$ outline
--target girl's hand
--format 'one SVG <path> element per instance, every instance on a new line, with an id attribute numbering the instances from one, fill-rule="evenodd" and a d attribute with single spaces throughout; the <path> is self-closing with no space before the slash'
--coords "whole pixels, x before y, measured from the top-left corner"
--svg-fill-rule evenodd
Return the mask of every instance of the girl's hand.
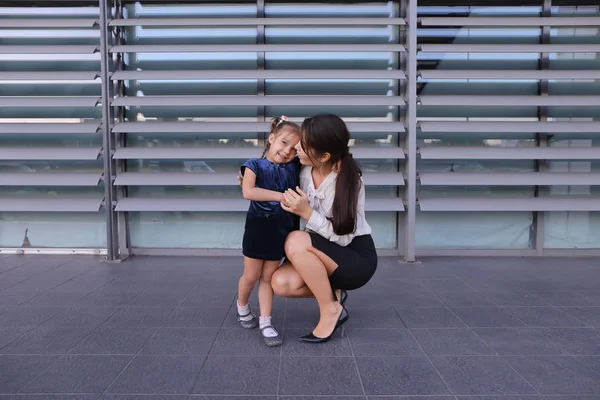
<path id="1" fill-rule="evenodd" d="M 295 191 L 292 189 L 288 189 L 283 193 L 283 197 L 284 201 L 281 202 L 281 205 L 284 210 L 299 216 L 308 221 L 311 216 L 313 211 L 309 204 L 307 195 L 302 191 L 300 187 L 296 187 Z"/>

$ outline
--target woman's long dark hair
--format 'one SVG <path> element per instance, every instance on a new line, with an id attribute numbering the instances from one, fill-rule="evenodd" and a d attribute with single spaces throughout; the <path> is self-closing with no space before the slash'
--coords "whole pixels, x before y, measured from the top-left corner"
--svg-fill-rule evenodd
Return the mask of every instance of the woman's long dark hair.
<path id="1" fill-rule="evenodd" d="M 349 151 L 348 145 L 350 138 L 350 134 L 346 125 L 340 117 L 332 114 L 322 114 L 304 120 L 301 127 L 301 144 L 304 151 L 311 160 L 319 158 L 326 153 L 330 153 L 330 158 L 327 163 L 333 165 L 339 165 L 334 197 L 331 220 L 334 232 L 338 235 L 346 235 L 355 231 L 356 223 L 358 197 L 361 186 L 361 169 L 354 159 Z"/>

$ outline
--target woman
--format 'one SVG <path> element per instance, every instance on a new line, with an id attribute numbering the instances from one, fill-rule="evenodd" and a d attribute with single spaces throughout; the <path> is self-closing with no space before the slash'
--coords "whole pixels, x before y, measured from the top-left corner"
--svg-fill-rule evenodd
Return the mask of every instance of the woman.
<path id="1" fill-rule="evenodd" d="M 371 235 L 371 229 L 365 219 L 365 189 L 361 178 L 362 172 L 350 153 L 348 146 L 350 134 L 344 122 L 338 116 L 327 114 L 306 118 L 301 127 L 301 140 L 297 148 L 298 157 L 303 166 L 300 176 L 300 188 L 288 189 L 283 196 L 282 208 L 307 220 L 306 231 L 294 231 L 289 234 L 285 243 L 286 259 L 280 268 L 273 274 L 271 283 L 275 293 L 283 297 L 315 297 L 319 305 L 320 315 L 319 322 L 312 332 L 299 338 L 303 342 L 319 343 L 329 341 L 335 330 L 348 320 L 348 313 L 343 305 L 347 297 L 346 290 L 356 289 L 366 284 L 374 274 L 377 266 L 377 255 Z"/>

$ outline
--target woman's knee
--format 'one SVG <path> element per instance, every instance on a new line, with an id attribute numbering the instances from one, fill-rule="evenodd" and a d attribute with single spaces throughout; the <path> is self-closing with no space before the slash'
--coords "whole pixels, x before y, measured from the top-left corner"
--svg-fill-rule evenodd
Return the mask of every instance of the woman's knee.
<path id="1" fill-rule="evenodd" d="M 303 253 L 307 251 L 312 247 L 312 243 L 310 237 L 308 233 L 304 231 L 292 231 L 287 237 L 285 243 L 285 253 L 288 258 L 292 258 L 299 253 Z"/>
<path id="2" fill-rule="evenodd" d="M 291 283 L 289 279 L 283 274 L 278 274 L 277 270 L 271 277 L 270 283 L 274 293 L 281 297 L 286 297 L 291 291 Z"/>

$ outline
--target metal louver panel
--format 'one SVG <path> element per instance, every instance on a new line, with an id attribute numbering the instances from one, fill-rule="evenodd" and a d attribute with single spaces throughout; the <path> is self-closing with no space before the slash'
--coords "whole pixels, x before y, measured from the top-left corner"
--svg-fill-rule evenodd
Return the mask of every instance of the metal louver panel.
<path id="1" fill-rule="evenodd" d="M 578 80 L 600 79 L 600 70 L 450 70 L 446 69 L 444 70 L 424 70 L 420 72 L 421 77 L 425 79 L 503 79 L 510 80 L 521 79 L 528 80 L 535 79 L 556 80 L 561 79 Z"/>
<path id="2" fill-rule="evenodd" d="M 242 199 L 227 199 L 221 198 L 217 199 L 195 198 L 134 198 L 130 197 L 119 200 L 116 206 L 116 210 L 121 212 L 152 211 L 156 212 L 165 211 L 184 211 L 207 212 L 244 212 L 248 210 L 249 201 Z M 404 207 L 401 199 L 377 199 L 367 198 L 365 205 L 365 211 L 403 211 Z"/>
<path id="3" fill-rule="evenodd" d="M 180 45 L 121 45 L 110 47 L 110 53 L 173 53 L 196 52 L 224 52 L 228 53 L 233 52 L 288 52 L 292 53 L 297 52 L 402 52 L 406 50 L 402 45 L 390 44 L 371 44 L 367 45 L 359 44 L 288 44 L 284 45 L 268 44 L 247 44 L 231 45 L 227 44 L 219 45 Z"/>
<path id="4" fill-rule="evenodd" d="M 567 197 L 509 198 L 419 198 L 419 204 L 421 211 L 461 211 L 466 212 L 519 211 L 600 211 L 600 197 L 574 197 Z"/>
<path id="5" fill-rule="evenodd" d="M 259 156 L 262 150 L 255 148 L 211 148 L 207 147 L 191 148 L 154 148 L 126 147 L 116 149 L 113 159 L 182 159 L 186 160 L 203 159 L 247 159 Z M 401 148 L 393 147 L 379 147 L 375 148 L 351 148 L 350 150 L 355 158 L 370 159 L 399 159 L 404 158 L 404 153 Z"/>
<path id="6" fill-rule="evenodd" d="M 52 147 L 5 147 L 0 149 L 0 160 L 96 160 L 99 156 L 101 149 L 99 148 L 80 148 Z"/>
<path id="7" fill-rule="evenodd" d="M 428 147 L 419 149 L 420 153 L 422 159 L 447 159 L 488 160 L 587 160 L 600 159 L 600 152 L 597 148 L 589 147 L 572 147 L 568 148 L 548 147 L 541 148 L 536 147 L 456 147 L 442 146 L 444 147 Z"/>
<path id="8" fill-rule="evenodd" d="M 16 97 L 0 96 L 0 107 L 14 107 L 12 108 L 39 107 L 95 107 L 100 101 L 100 97 L 35 97 L 31 96 L 23 97 Z"/>
<path id="9" fill-rule="evenodd" d="M 25 197 L 5 197 L 0 199 L 0 211 L 9 212 L 98 212 L 102 206 L 103 198 L 88 198 L 82 197 L 78 198 L 68 197 L 39 198 Z"/>
<path id="10" fill-rule="evenodd" d="M 113 132 L 120 133 L 151 133 L 174 132 L 221 132 L 225 133 L 240 132 L 267 132 L 271 123 L 255 122 L 125 122 L 116 124 L 113 129 Z M 405 128 L 403 124 L 398 122 L 346 122 L 350 132 L 404 132 Z"/>
<path id="11" fill-rule="evenodd" d="M 376 70 L 185 70 L 151 71 L 118 71 L 112 74 L 111 79 L 114 80 L 189 80 L 224 79 L 234 79 L 238 80 L 247 79 L 406 79 L 405 75 L 402 71 L 396 70 L 388 70 L 384 71 Z"/>
<path id="12" fill-rule="evenodd" d="M 92 134 L 98 131 L 100 127 L 99 122 L 88 122 L 84 123 L 0 123 L 0 134 L 29 134 L 34 133 L 57 134 Z"/>
<path id="13" fill-rule="evenodd" d="M 576 185 L 600 185 L 600 173 L 579 173 L 575 172 L 569 173 L 545 172 L 521 173 L 500 173 L 502 172 L 470 173 L 443 172 L 445 173 L 419 173 L 421 185 L 430 186 L 438 185 L 441 186 L 527 186 Z"/>
<path id="14" fill-rule="evenodd" d="M 113 106 L 303 106 L 326 105 L 353 106 L 393 106 L 404 105 L 404 99 L 394 96 L 260 96 L 149 96 L 145 96 L 139 97 L 124 97 L 116 98 L 112 103 Z"/>
<path id="15" fill-rule="evenodd" d="M 453 96 L 453 95 L 429 95 L 418 98 L 423 106 L 480 106 L 484 107 L 503 106 L 512 106 L 516 107 L 525 106 L 551 106 L 555 107 L 594 106 L 600 104 L 600 96 L 572 96 L 568 95 L 556 96 L 513 96 L 503 95 L 499 96 L 489 95 L 474 96 L 462 95 Z"/>
<path id="16" fill-rule="evenodd" d="M 419 46 L 422 52 L 450 53 L 544 53 L 591 53 L 600 52 L 600 44 L 423 44 Z"/>
<path id="17" fill-rule="evenodd" d="M 94 80 L 99 77 L 100 73 L 92 71 L 52 71 L 48 72 L 44 71 L 0 71 L 0 80 L 22 80 L 26 81 L 39 80 Z"/>
<path id="18" fill-rule="evenodd" d="M 0 19 L 0 28 L 25 28 L 29 29 L 36 28 L 91 28 L 97 25 L 98 21 L 97 19 L 69 18 L 57 19 L 36 19 L 24 18 L 6 19 Z"/>
<path id="19" fill-rule="evenodd" d="M 100 181 L 102 175 L 101 171 L 96 173 L 0 173 L 0 186 L 97 186 Z"/>
<path id="20" fill-rule="evenodd" d="M 188 173 L 184 172 L 164 173 L 148 173 L 126 172 L 117 175 L 114 185 L 119 186 L 194 186 L 200 185 L 207 186 L 238 186 L 237 179 L 230 173 Z M 401 173 L 364 173 L 363 178 L 365 185 L 396 186 L 404 185 L 404 179 Z"/>
<path id="21" fill-rule="evenodd" d="M 380 25 L 384 26 L 393 25 L 405 25 L 405 20 L 401 18 L 134 18 L 130 19 L 115 19 L 110 22 L 110 26 L 167 26 L 171 27 L 180 26 L 249 26 L 264 25 L 271 26 L 275 25 L 290 26 L 317 26 L 322 25 L 326 26 L 347 25 L 353 26 L 368 25 Z"/>
<path id="22" fill-rule="evenodd" d="M 600 122 L 572 121 L 567 122 L 529 121 L 516 122 L 510 121 L 467 121 L 463 122 L 449 121 L 440 122 L 434 121 L 423 121 L 419 124 L 422 132 L 437 133 L 441 132 L 456 133 L 481 133 L 485 132 L 494 133 L 500 132 L 513 133 L 534 133 L 538 132 L 553 133 L 575 132 L 582 133 L 600 133 Z"/>
<path id="23" fill-rule="evenodd" d="M 484 17 L 426 17 L 420 18 L 421 25 L 426 26 L 484 26 L 522 27 L 535 26 L 595 26 L 600 25 L 600 17 L 576 16 L 578 17 Z"/>
<path id="24" fill-rule="evenodd" d="M 12 45 L 0 45 L 0 54 L 93 54 L 98 50 L 98 46 L 88 45 L 24 45 L 20 46 Z"/>

